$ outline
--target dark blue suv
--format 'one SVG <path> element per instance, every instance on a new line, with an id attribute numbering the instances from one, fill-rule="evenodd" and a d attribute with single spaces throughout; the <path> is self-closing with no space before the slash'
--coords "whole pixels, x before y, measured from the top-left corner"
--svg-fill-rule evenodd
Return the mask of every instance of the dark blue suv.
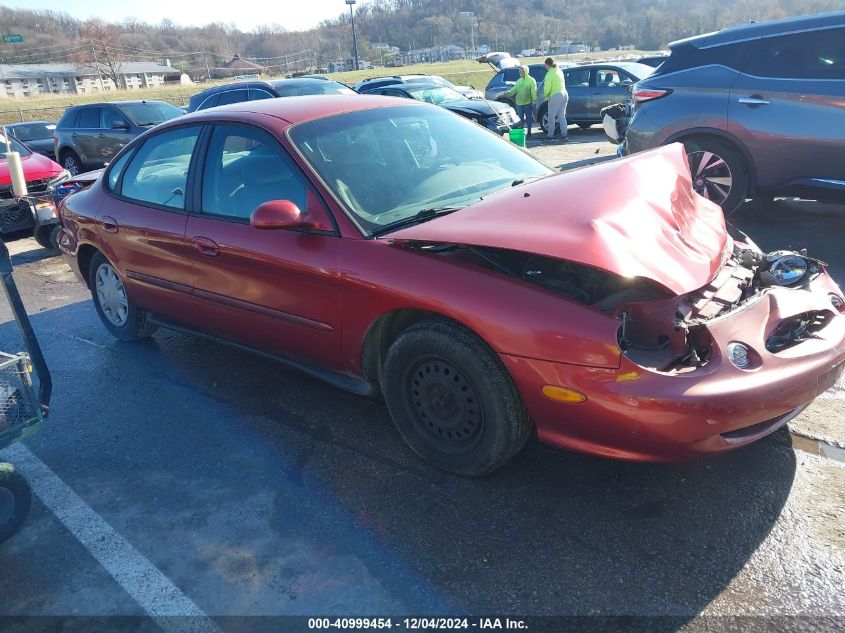
<path id="1" fill-rule="evenodd" d="M 342 84 L 324 78 L 294 78 L 268 81 L 250 81 L 227 84 L 212 87 L 194 95 L 190 99 L 187 111 L 192 112 L 218 106 L 247 101 L 293 96 L 328 94 L 354 94 L 353 90 Z"/>

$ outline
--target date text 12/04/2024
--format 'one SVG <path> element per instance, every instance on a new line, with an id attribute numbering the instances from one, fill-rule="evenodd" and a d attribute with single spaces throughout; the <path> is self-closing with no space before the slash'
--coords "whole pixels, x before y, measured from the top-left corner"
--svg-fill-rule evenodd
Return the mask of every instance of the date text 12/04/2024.
<path id="1" fill-rule="evenodd" d="M 474 619 L 466 618 L 428 618 L 424 617 L 395 619 L 391 618 L 357 618 L 308 618 L 308 628 L 312 630 L 325 629 L 386 629 L 399 628 L 411 630 L 445 630 L 468 629 L 491 630 L 520 630 L 528 628 L 524 620 L 508 618 L 487 617 Z"/>

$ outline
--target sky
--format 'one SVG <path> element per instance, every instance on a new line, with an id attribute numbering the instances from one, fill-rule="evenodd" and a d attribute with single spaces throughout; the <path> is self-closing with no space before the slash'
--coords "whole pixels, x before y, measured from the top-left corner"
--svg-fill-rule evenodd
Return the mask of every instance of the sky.
<path id="1" fill-rule="evenodd" d="M 177 24 L 185 26 L 195 25 L 199 26 L 212 22 L 234 23 L 240 30 L 251 30 L 259 24 L 277 23 L 290 31 L 303 30 L 316 26 L 322 20 L 336 17 L 349 8 L 343 0 L 235 0 L 142 0 L 138 1 L 126 0 L 63 0 L 3 0 L 0 4 L 13 8 L 65 12 L 76 18 L 83 19 L 99 17 L 105 20 L 118 22 L 131 16 L 156 25 L 166 16 Z"/>

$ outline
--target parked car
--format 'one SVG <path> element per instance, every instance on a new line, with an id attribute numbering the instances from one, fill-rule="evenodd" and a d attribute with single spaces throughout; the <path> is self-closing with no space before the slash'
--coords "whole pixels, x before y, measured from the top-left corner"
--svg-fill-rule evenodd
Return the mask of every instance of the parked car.
<path id="1" fill-rule="evenodd" d="M 502 465 L 519 452 L 534 428 L 544 442 L 607 457 L 652 461 L 697 457 L 742 447 L 776 430 L 839 378 L 845 366 L 845 300 L 821 261 L 794 252 L 761 253 L 743 234 L 728 235 L 720 208 L 694 193 L 680 144 L 561 175 L 519 148 L 440 108 L 419 102 L 364 95 L 280 99 L 198 113 L 160 125 L 129 144 L 90 187 L 66 199 L 61 246 L 67 261 L 88 286 L 104 327 L 121 341 L 148 337 L 161 325 L 250 348 L 352 392 L 383 397 L 400 434 L 416 453 L 439 467 L 465 475 L 482 475 Z"/>
<path id="2" fill-rule="evenodd" d="M 440 106 L 471 120 L 497 133 L 503 134 L 519 123 L 519 118 L 513 107 L 503 103 L 472 99 L 467 99 L 457 91 L 445 86 L 435 83 L 406 83 L 404 84 L 391 84 L 370 89 L 367 94 L 379 95 L 418 100 Z"/>
<path id="3" fill-rule="evenodd" d="M 28 122 L 9 124 L 4 126 L 7 133 L 22 143 L 31 150 L 52 159 L 55 158 L 53 136 L 56 125 L 54 122 L 46 121 L 32 121 Z"/>
<path id="4" fill-rule="evenodd" d="M 188 112 L 193 112 L 227 104 L 283 97 L 328 94 L 351 94 L 355 91 L 344 85 L 324 78 L 295 78 L 269 81 L 258 81 L 238 82 L 211 87 L 192 96 L 189 101 Z"/>
<path id="5" fill-rule="evenodd" d="M 132 139 L 153 126 L 184 114 L 183 110 L 166 102 L 153 100 L 121 101 L 85 104 L 67 108 L 54 130 L 54 148 L 56 160 L 72 175 L 104 166 Z"/>
<path id="6" fill-rule="evenodd" d="M 58 233 L 55 228 L 58 224 L 53 207 L 49 205 L 35 205 L 39 198 L 48 198 L 52 187 L 62 182 L 69 175 L 62 167 L 50 159 L 29 149 L 9 134 L 8 140 L 12 151 L 19 153 L 28 192 L 31 199 L 19 199 L 14 195 L 10 170 L 6 155 L 6 138 L 0 133 L 0 237 L 5 239 L 8 235 L 25 231 L 31 231 L 40 245 L 49 248 L 56 248 Z"/>
<path id="7" fill-rule="evenodd" d="M 602 122 L 601 109 L 630 97 L 629 89 L 636 82 L 650 75 L 654 68 L 630 62 L 615 62 L 573 66 L 566 66 L 561 63 L 569 99 L 566 116 L 569 123 L 585 128 Z M 500 101 L 513 106 L 513 99 L 504 93 L 519 79 L 519 68 L 506 68 L 498 72 L 490 81 L 485 90 L 487 99 Z M 542 101 L 543 87 L 546 71 L 543 64 L 529 64 L 529 73 L 538 83 L 538 97 Z M 548 123 L 547 104 L 539 102 L 534 117 L 546 130 Z"/>
<path id="8" fill-rule="evenodd" d="M 411 84 L 416 83 L 435 83 L 446 86 L 455 90 L 462 94 L 465 98 L 472 99 L 484 99 L 484 94 L 470 86 L 455 85 L 441 76 L 435 75 L 412 74 L 410 75 L 400 75 L 384 77 L 376 77 L 367 79 L 357 83 L 353 87 L 355 91 L 362 94 L 371 92 L 376 88 L 397 84 L 407 83 Z"/>
<path id="9" fill-rule="evenodd" d="M 650 77 L 636 85 L 633 95 L 634 110 L 621 151 L 631 153 L 678 141 L 686 146 L 697 192 L 720 204 L 726 213 L 733 213 L 748 197 L 768 199 L 778 195 L 842 198 L 845 193 L 845 128 L 843 121 L 845 97 L 845 11 L 744 25 L 670 44 L 671 56 Z"/>

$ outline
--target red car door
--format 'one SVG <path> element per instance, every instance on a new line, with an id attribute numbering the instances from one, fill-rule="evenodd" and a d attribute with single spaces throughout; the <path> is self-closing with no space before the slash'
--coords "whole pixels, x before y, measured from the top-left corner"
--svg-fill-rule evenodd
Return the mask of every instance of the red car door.
<path id="1" fill-rule="evenodd" d="M 271 135 L 257 127 L 243 124 L 217 124 L 209 136 L 197 173 L 201 178 L 197 212 L 187 220 L 186 236 L 193 249 L 195 298 L 203 304 L 200 328 L 264 352 L 296 358 L 332 368 L 339 367 L 341 297 L 338 279 L 338 237 L 327 211 L 283 148 Z M 250 225 L 250 217 L 259 204 L 269 200 L 292 200 L 312 223 L 308 230 L 258 229 Z"/>
<path id="2" fill-rule="evenodd" d="M 144 309 L 181 321 L 188 321 L 195 308 L 192 297 L 193 269 L 192 250 L 185 238 L 186 212 L 186 193 L 188 189 L 188 170 L 202 127 L 197 125 L 170 128 L 149 138 L 133 154 L 124 154 L 108 171 L 104 185 L 109 195 L 100 207 L 98 217 L 104 237 L 103 246 L 106 256 L 123 275 L 130 295 Z"/>

